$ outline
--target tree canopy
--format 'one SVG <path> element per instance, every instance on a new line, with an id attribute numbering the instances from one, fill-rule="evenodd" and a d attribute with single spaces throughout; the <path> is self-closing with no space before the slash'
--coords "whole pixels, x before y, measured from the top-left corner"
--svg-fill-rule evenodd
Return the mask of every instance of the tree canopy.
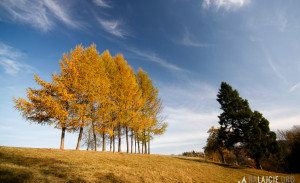
<path id="1" fill-rule="evenodd" d="M 263 115 L 257 111 L 253 112 L 250 108 L 247 100 L 240 97 L 237 90 L 233 90 L 231 86 L 225 82 L 221 82 L 221 87 L 219 91 L 217 96 L 217 100 L 221 106 L 222 112 L 219 117 L 220 130 L 218 135 L 219 141 L 223 141 L 227 149 L 231 149 L 237 146 L 242 147 L 247 153 L 247 155 L 254 159 L 256 163 L 256 168 L 261 168 L 260 161 L 262 158 L 267 157 L 272 153 L 278 152 L 278 144 L 276 140 L 276 134 L 269 129 L 269 121 L 263 117 Z"/>
<path id="2" fill-rule="evenodd" d="M 20 111 L 25 119 L 42 124 L 55 125 L 55 128 L 62 129 L 61 142 L 61 149 L 64 149 L 64 141 L 65 131 L 79 131 L 78 141 L 76 149 L 79 150 L 84 128 L 88 128 L 87 133 L 92 133 L 94 145 L 94 149 L 97 150 L 97 134 L 101 134 L 103 139 L 103 150 L 105 150 L 105 139 L 107 134 L 115 144 L 115 137 L 118 136 L 118 151 L 121 152 L 121 138 L 123 129 L 126 132 L 127 152 L 129 152 L 129 147 L 128 132 L 131 131 L 136 140 L 135 143 L 141 142 L 146 151 L 146 141 L 150 143 L 150 139 L 155 135 L 163 134 L 166 128 L 167 124 L 162 117 L 162 105 L 161 100 L 158 95 L 158 89 L 152 85 L 152 82 L 147 73 L 139 69 L 137 76 L 120 53 L 113 58 L 107 50 L 101 56 L 96 49 L 96 44 L 89 47 L 78 46 L 69 53 L 64 54 L 60 62 L 60 73 L 51 74 L 52 82 L 45 82 L 35 75 L 35 81 L 40 87 L 40 89 L 27 88 L 27 100 L 22 98 L 14 99 L 16 109 Z"/>

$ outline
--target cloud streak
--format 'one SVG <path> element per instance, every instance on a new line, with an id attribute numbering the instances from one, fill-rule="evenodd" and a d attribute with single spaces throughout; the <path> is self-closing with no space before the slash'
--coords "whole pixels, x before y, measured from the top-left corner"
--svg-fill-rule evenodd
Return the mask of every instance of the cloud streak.
<path id="1" fill-rule="evenodd" d="M 275 74 L 287 84 L 288 84 L 288 82 L 286 78 L 284 76 L 277 68 L 275 65 L 273 60 L 270 54 L 269 53 L 268 49 L 266 48 L 262 39 L 260 38 L 254 37 L 250 37 L 250 40 L 254 42 L 258 42 L 259 43 L 261 47 L 265 57 L 272 70 L 273 70 Z"/>
<path id="2" fill-rule="evenodd" d="M 130 51 L 141 58 L 145 60 L 149 60 L 149 61 L 157 63 L 166 68 L 171 70 L 178 71 L 185 71 L 185 70 L 173 64 L 168 62 L 164 59 L 160 57 L 155 53 L 151 52 L 146 52 L 133 48 L 129 48 L 128 50 Z"/>
<path id="3" fill-rule="evenodd" d="M 13 75 L 15 75 L 22 71 L 29 72 L 33 72 L 31 71 L 35 69 L 34 68 L 26 64 L 21 63 L 15 60 L 18 58 L 22 56 L 24 56 L 24 54 L 5 44 L 0 42 L 0 64 L 4 69 L 6 74 Z"/>
<path id="4" fill-rule="evenodd" d="M 111 5 L 109 4 L 104 0 L 93 0 L 94 4 L 101 7 L 106 8 L 111 8 Z"/>
<path id="5" fill-rule="evenodd" d="M 208 8 L 213 7 L 217 10 L 221 9 L 222 8 L 226 10 L 227 11 L 231 10 L 235 10 L 244 6 L 248 4 L 250 0 L 204 0 L 202 4 L 202 7 L 206 9 L 210 9 Z"/>
<path id="6" fill-rule="evenodd" d="M 289 91 L 292 92 L 298 88 L 300 87 L 300 83 L 299 83 L 295 84 L 295 85 L 291 87 Z"/>
<path id="7" fill-rule="evenodd" d="M 73 28 L 79 28 L 80 26 L 70 15 L 66 8 L 63 7 L 55 1 L 47 0 L 33 0 L 29 1 L 17 0 L 9 0 L 5 1 L 1 1 L 0 4 L 1 9 L 8 13 L 7 14 L 3 13 L 6 17 L 10 21 L 23 23 L 28 24 L 44 32 L 51 30 L 56 24 L 55 20 L 58 20 L 67 25 Z"/>
<path id="8" fill-rule="evenodd" d="M 195 41 L 195 37 L 190 33 L 187 27 L 185 27 L 184 35 L 183 36 L 182 40 L 178 41 L 173 41 L 176 43 L 184 46 L 191 47 L 207 47 L 210 45 L 202 43 Z"/>
<path id="9" fill-rule="evenodd" d="M 124 37 L 128 36 L 128 32 L 123 29 L 125 28 L 122 28 L 123 25 L 121 21 L 117 20 L 105 20 L 101 18 L 97 17 L 97 19 L 100 24 L 105 31 L 113 35 L 121 38 L 126 38 Z"/>

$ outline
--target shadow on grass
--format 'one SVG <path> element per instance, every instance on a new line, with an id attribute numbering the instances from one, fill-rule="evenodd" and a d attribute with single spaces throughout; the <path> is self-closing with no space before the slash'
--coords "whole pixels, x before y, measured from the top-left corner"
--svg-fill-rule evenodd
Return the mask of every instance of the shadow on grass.
<path id="1" fill-rule="evenodd" d="M 226 168 L 235 169 L 246 169 L 243 167 L 241 167 L 233 165 L 226 164 L 220 163 L 215 162 L 201 159 L 192 159 L 181 157 L 174 157 L 174 158 L 187 161 L 192 161 L 202 163 L 211 164 L 219 166 Z"/>
<path id="2" fill-rule="evenodd" d="M 33 173 L 29 171 L 25 171 L 23 170 L 21 171 L 17 169 L 9 168 L 5 169 L 0 167 L 0 182 L 14 183 L 15 182 L 25 182 L 33 179 Z"/>
<path id="3" fill-rule="evenodd" d="M 103 176 L 98 178 L 99 182 L 112 183 L 120 183 L 127 182 L 123 180 L 116 176 L 112 173 L 107 173 L 107 174 Z"/>
<path id="4" fill-rule="evenodd" d="M 230 169 L 241 170 L 242 172 L 243 173 L 249 175 L 255 176 L 259 176 L 264 175 L 264 174 L 256 172 L 249 171 L 248 168 L 234 165 L 225 164 L 211 161 L 202 159 L 191 159 L 183 157 L 174 157 L 174 158 L 187 161 L 192 161 L 194 162 L 210 164 L 215 165 L 226 168 Z"/>
<path id="5" fill-rule="evenodd" d="M 70 183 L 95 182 L 105 182 L 119 183 L 128 182 L 117 176 L 112 173 L 102 174 L 98 176 L 92 175 L 92 177 L 81 177 L 82 173 L 77 175 L 75 171 L 78 171 L 78 165 L 65 161 L 52 158 L 46 158 L 28 157 L 18 154 L 19 155 L 13 154 L 0 152 L 0 183 L 5 182 L 11 183 L 26 182 L 66 182 Z"/>
<path id="6" fill-rule="evenodd" d="M 64 180 L 68 178 L 69 167 L 65 167 L 69 163 L 51 158 L 37 158 L 27 157 L 19 155 L 0 153 L 0 182 L 50 182 L 53 177 L 57 180 Z M 78 181 L 81 182 L 83 181 Z"/>

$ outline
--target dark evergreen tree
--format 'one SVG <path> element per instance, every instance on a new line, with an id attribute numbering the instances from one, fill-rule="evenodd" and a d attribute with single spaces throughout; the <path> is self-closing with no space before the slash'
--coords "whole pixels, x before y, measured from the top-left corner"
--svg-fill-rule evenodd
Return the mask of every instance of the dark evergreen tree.
<path id="1" fill-rule="evenodd" d="M 219 124 L 221 125 L 218 137 L 225 144 L 226 148 L 230 150 L 236 146 L 242 147 L 247 153 L 247 155 L 254 159 L 256 163 L 256 168 L 261 168 L 260 161 L 262 158 L 267 157 L 272 153 L 278 152 L 278 144 L 276 140 L 276 134 L 269 129 L 269 124 L 268 120 L 263 117 L 262 114 L 257 111 L 253 112 L 250 108 L 247 100 L 240 97 L 237 90 L 233 90 L 231 86 L 225 82 L 221 82 L 221 87 L 217 96 L 217 100 L 220 104 L 223 111 L 219 117 Z"/>
<path id="2" fill-rule="evenodd" d="M 248 101 L 241 98 L 237 90 L 233 90 L 231 86 L 225 82 L 221 82 L 221 87 L 217 96 L 217 100 L 220 104 L 223 111 L 219 117 L 220 130 L 219 135 L 220 138 L 224 143 L 227 149 L 232 149 L 236 143 L 245 141 L 247 134 L 247 130 L 248 126 L 247 126 L 251 118 L 252 112 L 249 106 Z"/>
<path id="3" fill-rule="evenodd" d="M 269 129 L 269 121 L 263 117 L 263 115 L 257 111 L 254 111 L 254 112 L 248 125 L 247 124 L 248 128 L 247 134 L 248 138 L 244 142 L 245 148 L 248 155 L 255 160 L 257 169 L 261 169 L 260 160 L 266 157 L 270 157 L 270 154 L 278 152 L 279 146 L 278 147 L 278 142 L 276 140 L 276 134 Z"/>

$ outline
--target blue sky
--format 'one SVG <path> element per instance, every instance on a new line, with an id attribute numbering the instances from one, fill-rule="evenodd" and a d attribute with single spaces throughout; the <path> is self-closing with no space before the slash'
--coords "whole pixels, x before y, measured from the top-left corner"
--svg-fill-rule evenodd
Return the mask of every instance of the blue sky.
<path id="1" fill-rule="evenodd" d="M 239 91 L 241 97 L 248 99 L 251 109 L 261 111 L 269 121 L 271 130 L 287 129 L 300 123 L 300 1 L 294 0 L 281 1 L 237 0 L 171 0 L 133 1 L 125 0 L 119 1 L 97 0 L 86 1 L 16 0 L 0 1 L 0 145 L 11 146 L 51 148 L 58 148 L 60 141 L 60 130 L 47 126 L 36 125 L 22 119 L 20 113 L 13 108 L 12 97 L 26 97 L 25 88 L 38 86 L 33 82 L 33 73 L 50 82 L 50 73 L 59 72 L 59 61 L 64 53 L 78 45 L 89 46 L 95 42 L 100 53 L 108 49 L 112 55 L 122 53 L 130 65 L 136 70 L 140 67 L 147 71 L 155 85 L 159 88 L 169 126 L 165 134 L 152 142 L 152 153 L 163 154 L 176 154 L 192 150 L 201 151 L 206 142 L 208 128 L 219 125 L 217 116 L 221 113 L 216 97 L 221 82 L 225 81 Z M 67 133 L 65 147 L 73 150 L 76 145 L 77 133 Z"/>

